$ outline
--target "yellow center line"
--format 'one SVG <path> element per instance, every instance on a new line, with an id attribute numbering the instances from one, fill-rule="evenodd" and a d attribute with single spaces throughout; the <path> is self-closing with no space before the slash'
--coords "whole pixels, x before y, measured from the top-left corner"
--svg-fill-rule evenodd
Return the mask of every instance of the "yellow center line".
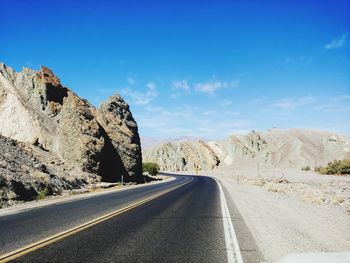
<path id="1" fill-rule="evenodd" d="M 22 256 L 39 249 L 67 237 L 77 233 L 109 219 L 126 212 L 143 204 L 159 197 L 179 188 L 193 181 L 192 177 L 191 180 L 175 187 L 161 192 L 145 199 L 112 212 L 92 220 L 78 226 L 59 233 L 47 238 L 41 240 L 23 247 L 0 256 L 0 262 L 3 263 L 8 262 Z"/>

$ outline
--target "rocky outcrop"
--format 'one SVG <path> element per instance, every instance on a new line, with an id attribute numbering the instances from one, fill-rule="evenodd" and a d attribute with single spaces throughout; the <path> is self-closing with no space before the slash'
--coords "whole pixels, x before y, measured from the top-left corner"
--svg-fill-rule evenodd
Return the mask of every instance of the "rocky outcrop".
<path id="1" fill-rule="evenodd" d="M 60 194 L 63 190 L 79 188 L 87 184 L 97 181 L 97 176 L 93 177 L 91 174 L 83 173 L 79 173 L 71 174 L 67 172 L 64 164 L 53 154 L 48 155 L 46 151 L 39 148 L 4 137 L 0 135 L 0 207 L 8 206 L 19 201 L 28 201 L 43 197 L 47 195 L 53 195 Z"/>
<path id="2" fill-rule="evenodd" d="M 246 135 L 232 135 L 225 139 L 220 141 L 202 141 L 198 140 L 183 142 L 182 143 L 172 142 L 161 144 L 143 151 L 143 157 L 146 161 L 157 162 L 162 170 L 179 171 L 185 171 L 208 170 L 224 168 L 235 168 L 255 167 L 259 164 L 268 168 L 292 168 L 299 169 L 303 166 L 308 166 L 313 167 L 319 165 L 325 165 L 326 163 L 335 159 L 342 159 L 350 157 L 350 138 L 329 132 L 297 129 L 284 130 L 276 129 L 272 129 L 265 132 L 261 132 L 253 131 Z"/>
<path id="3" fill-rule="evenodd" d="M 97 174 L 102 181 L 112 182 L 119 181 L 122 174 L 125 181 L 142 181 L 142 175 L 141 168 L 142 164 L 140 142 L 137 125 L 133 118 L 128 105 L 120 96 L 116 95 L 110 98 L 97 109 L 85 100 L 79 97 L 69 89 L 63 86 L 59 80 L 50 69 L 43 67 L 38 71 L 25 68 L 19 73 L 4 64 L 0 64 L 0 134 L 24 143 L 33 145 L 47 152 L 48 155 L 53 154 L 63 162 L 69 173 L 87 172 L 93 177 Z"/>
<path id="4" fill-rule="evenodd" d="M 101 104 L 100 109 L 96 114 L 97 115 L 97 119 L 109 139 L 109 143 L 111 143 L 111 148 L 115 149 L 122 161 L 121 169 L 128 171 L 130 178 L 134 181 L 138 181 L 141 179 L 138 175 L 142 174 L 142 157 L 140 141 L 137 124 L 134 119 L 127 103 L 118 95 L 114 95 Z"/>

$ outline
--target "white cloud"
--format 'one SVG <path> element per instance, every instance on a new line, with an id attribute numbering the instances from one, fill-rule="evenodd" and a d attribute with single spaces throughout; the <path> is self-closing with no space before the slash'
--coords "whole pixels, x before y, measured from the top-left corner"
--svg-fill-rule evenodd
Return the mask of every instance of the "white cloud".
<path id="1" fill-rule="evenodd" d="M 231 82 L 214 81 L 203 83 L 196 83 L 194 86 L 195 90 L 199 92 L 207 93 L 209 95 L 214 95 L 214 94 L 217 90 L 222 88 L 237 87 L 240 81 L 236 80 Z"/>
<path id="2" fill-rule="evenodd" d="M 345 45 L 347 36 L 347 33 L 345 33 L 339 38 L 333 39 L 332 41 L 324 46 L 327 49 L 334 49 L 339 48 Z"/>
<path id="3" fill-rule="evenodd" d="M 199 83 L 195 84 L 195 90 L 201 92 L 207 93 L 212 95 L 216 90 L 220 88 L 227 87 L 227 83 L 226 82 L 222 82 L 216 81 L 218 82 L 204 83 Z"/>
<path id="4" fill-rule="evenodd" d="M 183 81 L 173 81 L 172 84 L 173 89 L 176 89 L 185 91 L 189 91 L 190 89 L 190 87 L 187 81 L 185 80 L 181 80 Z"/>
<path id="5" fill-rule="evenodd" d="M 128 96 L 132 101 L 134 103 L 138 105 L 145 105 L 149 104 L 152 100 L 158 96 L 158 92 L 157 92 L 155 84 L 151 82 L 150 82 L 146 84 L 147 90 L 146 92 L 135 91 L 129 88 L 126 88 L 122 91 L 124 95 Z"/>
<path id="6" fill-rule="evenodd" d="M 190 90 L 190 86 L 186 80 L 183 80 L 179 81 L 173 81 L 172 84 L 172 90 L 176 91 L 174 92 L 170 95 L 171 100 L 172 99 L 176 99 L 181 96 L 184 92 L 188 93 Z"/>
<path id="7" fill-rule="evenodd" d="M 272 104 L 272 106 L 283 109 L 293 109 L 297 107 L 304 106 L 312 103 L 315 102 L 315 98 L 311 96 L 305 96 L 307 97 L 295 98 L 288 98 L 282 99 Z"/>

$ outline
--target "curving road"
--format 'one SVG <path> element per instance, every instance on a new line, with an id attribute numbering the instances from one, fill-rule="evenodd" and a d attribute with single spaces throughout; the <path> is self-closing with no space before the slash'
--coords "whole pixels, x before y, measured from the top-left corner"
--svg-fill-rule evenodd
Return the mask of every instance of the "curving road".
<path id="1" fill-rule="evenodd" d="M 229 262 L 236 262 L 228 258 L 227 247 L 227 235 L 223 221 L 222 200 L 217 182 L 210 177 L 194 176 L 176 176 L 175 180 L 153 185 L 123 191 L 115 192 L 80 200 L 43 207 L 10 215 L 0 217 L 0 256 L 7 253 L 87 222 L 144 199 L 158 194 L 162 195 L 136 207 L 51 243 L 44 244 L 13 258 L 13 262 Z"/>

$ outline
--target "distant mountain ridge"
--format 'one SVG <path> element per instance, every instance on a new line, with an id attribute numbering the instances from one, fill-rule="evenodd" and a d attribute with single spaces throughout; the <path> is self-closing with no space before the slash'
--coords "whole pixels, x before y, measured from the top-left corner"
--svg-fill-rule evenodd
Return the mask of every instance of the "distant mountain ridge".
<path id="1" fill-rule="evenodd" d="M 157 162 L 162 170 L 179 171 L 209 170 L 232 167 L 242 168 L 258 164 L 262 166 L 274 168 L 292 168 L 299 169 L 303 166 L 315 166 L 324 165 L 331 160 L 338 159 L 350 158 L 350 138 L 330 132 L 313 130 L 299 129 L 292 129 L 284 130 L 275 128 L 262 132 L 252 131 L 246 135 L 232 135 L 222 140 L 212 141 L 194 140 L 182 142 L 168 142 L 143 150 L 143 157 L 145 161 L 150 161 Z"/>

